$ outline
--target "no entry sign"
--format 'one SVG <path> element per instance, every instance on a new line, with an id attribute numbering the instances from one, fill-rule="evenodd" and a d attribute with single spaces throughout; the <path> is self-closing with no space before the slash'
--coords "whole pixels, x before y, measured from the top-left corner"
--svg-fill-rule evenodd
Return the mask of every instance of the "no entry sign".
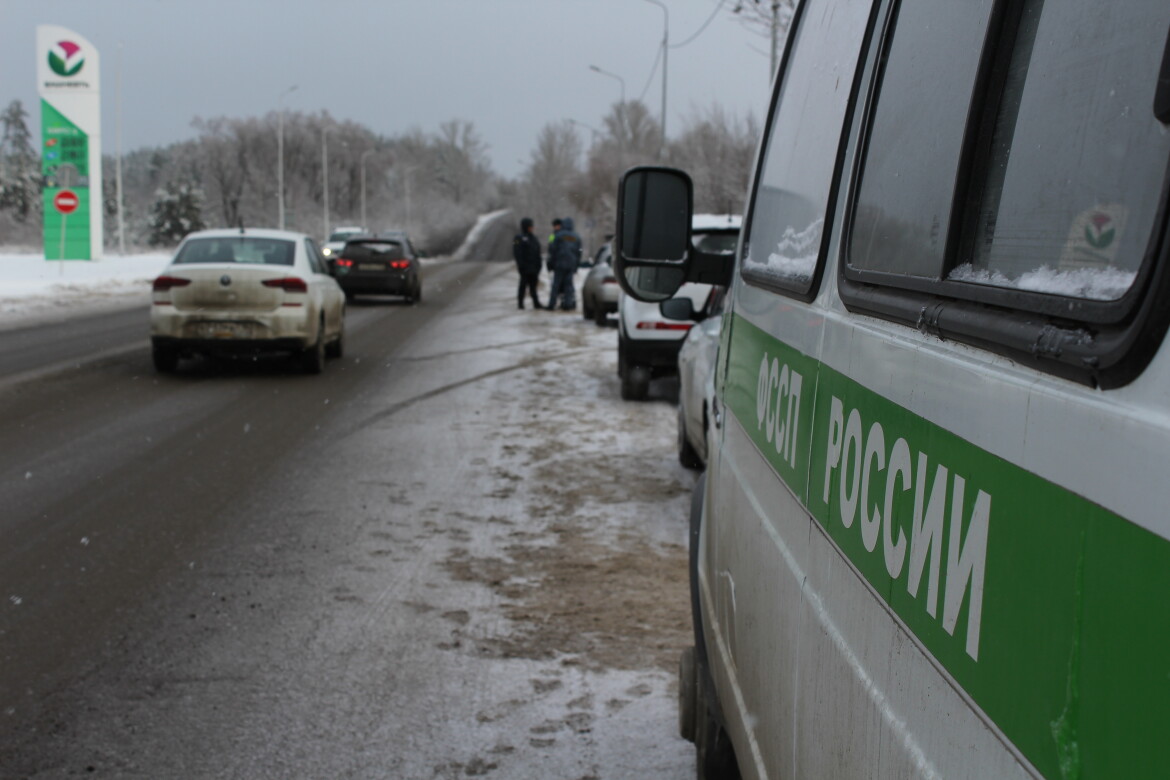
<path id="1" fill-rule="evenodd" d="M 54 206 L 59 213 L 66 215 L 71 214 L 78 208 L 79 202 L 78 196 L 73 192 L 69 190 L 62 190 L 54 196 L 53 201 Z"/>

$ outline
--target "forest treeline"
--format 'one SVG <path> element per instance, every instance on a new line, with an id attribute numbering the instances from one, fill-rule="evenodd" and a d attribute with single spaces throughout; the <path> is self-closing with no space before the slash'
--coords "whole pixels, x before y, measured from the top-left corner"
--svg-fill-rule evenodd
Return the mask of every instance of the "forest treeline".
<path id="1" fill-rule="evenodd" d="M 616 103 L 595 129 L 567 119 L 541 127 L 525 169 L 515 178 L 502 177 L 493 170 L 488 148 L 471 122 L 454 118 L 430 132 L 418 128 L 397 136 L 382 135 L 360 124 L 321 113 L 284 112 L 244 118 L 221 117 L 194 120 L 195 138 L 123 155 L 124 237 L 129 247 L 172 246 L 188 231 L 202 227 L 278 225 L 278 150 L 282 134 L 285 227 L 321 237 L 337 225 L 363 225 L 369 229 L 406 228 L 420 245 L 435 255 L 453 250 L 480 213 L 505 208 L 531 216 L 546 227 L 553 216 L 573 215 L 592 248 L 612 232 L 618 176 L 633 164 L 661 163 L 681 167 L 694 177 L 697 211 L 735 214 L 741 212 L 759 128 L 754 116 L 736 117 L 716 105 L 684 117 L 678 135 L 663 142 L 659 123 L 641 101 Z M 35 247 L 41 242 L 41 158 L 29 128 L 29 113 L 19 101 L 11 101 L 0 116 L 0 245 Z M 106 247 L 118 247 L 114 158 L 107 155 L 103 162 Z"/>

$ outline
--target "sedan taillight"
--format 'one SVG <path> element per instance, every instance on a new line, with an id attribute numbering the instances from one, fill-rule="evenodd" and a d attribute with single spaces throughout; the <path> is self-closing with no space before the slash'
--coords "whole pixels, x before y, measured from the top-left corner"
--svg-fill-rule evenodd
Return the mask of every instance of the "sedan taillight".
<path id="1" fill-rule="evenodd" d="M 153 292 L 166 292 L 175 287 L 182 287 L 191 284 L 190 280 L 183 278 L 163 275 L 156 278 L 153 283 L 152 288 Z"/>
<path id="2" fill-rule="evenodd" d="M 307 293 L 307 286 L 304 280 L 296 277 L 284 277 L 284 278 L 265 280 L 261 283 L 265 286 L 272 288 L 279 288 L 290 293 Z"/>

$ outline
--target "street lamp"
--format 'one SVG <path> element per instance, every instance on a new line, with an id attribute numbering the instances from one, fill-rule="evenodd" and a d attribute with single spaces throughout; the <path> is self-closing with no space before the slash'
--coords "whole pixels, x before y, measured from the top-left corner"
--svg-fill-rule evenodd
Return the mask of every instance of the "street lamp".
<path id="1" fill-rule="evenodd" d="M 591 145 L 596 145 L 600 132 L 597 128 L 580 121 L 571 118 L 567 120 L 573 125 L 578 126 L 587 130 L 591 133 L 592 142 Z"/>
<path id="2" fill-rule="evenodd" d="M 359 160 L 361 175 L 360 179 L 361 185 L 361 221 L 363 230 L 368 230 L 368 225 L 366 221 L 366 170 L 365 163 L 367 156 L 373 153 L 373 149 L 367 149 L 361 155 Z"/>
<path id="3" fill-rule="evenodd" d="M 662 43 L 662 63 L 663 67 L 662 78 L 661 125 L 661 141 L 659 157 L 664 153 L 666 142 L 666 117 L 667 95 L 667 58 L 669 46 L 668 20 L 669 16 L 667 6 L 659 0 L 645 0 L 662 8 L 664 15 L 664 33 Z"/>
<path id="4" fill-rule="evenodd" d="M 625 105 L 625 83 L 623 78 L 616 74 L 605 70 L 595 65 L 590 65 L 589 68 L 593 71 L 598 73 L 618 80 L 620 84 L 621 104 Z"/>
<path id="5" fill-rule="evenodd" d="M 322 127 L 322 167 L 323 189 L 323 234 L 327 240 L 330 233 L 329 220 L 329 195 L 328 172 L 327 137 L 329 129 L 326 125 Z"/>
<path id="6" fill-rule="evenodd" d="M 282 231 L 285 227 L 283 159 L 283 129 L 284 119 L 283 98 L 297 89 L 297 85 L 293 85 L 283 92 L 278 99 L 278 226 Z"/>

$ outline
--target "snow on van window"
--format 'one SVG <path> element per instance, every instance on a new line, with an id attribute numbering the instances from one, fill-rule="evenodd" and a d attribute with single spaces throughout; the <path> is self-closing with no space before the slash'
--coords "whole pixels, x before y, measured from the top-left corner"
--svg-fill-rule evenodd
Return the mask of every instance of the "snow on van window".
<path id="1" fill-rule="evenodd" d="M 976 268 L 968 262 L 954 269 L 947 278 L 952 281 L 964 282 L 1093 300 L 1115 300 L 1123 296 L 1132 285 L 1136 277 L 1136 272 L 1110 267 L 1090 267 L 1067 269 L 1059 269 L 1046 265 L 1020 275 L 1013 279 L 998 271 Z"/>
<path id="2" fill-rule="evenodd" d="M 762 261 L 756 258 L 754 250 L 750 250 L 745 265 L 747 270 L 779 277 L 789 281 L 808 282 L 812 277 L 816 267 L 821 241 L 823 219 L 817 219 L 810 225 L 799 232 L 790 225 L 785 229 L 775 249 Z"/>

